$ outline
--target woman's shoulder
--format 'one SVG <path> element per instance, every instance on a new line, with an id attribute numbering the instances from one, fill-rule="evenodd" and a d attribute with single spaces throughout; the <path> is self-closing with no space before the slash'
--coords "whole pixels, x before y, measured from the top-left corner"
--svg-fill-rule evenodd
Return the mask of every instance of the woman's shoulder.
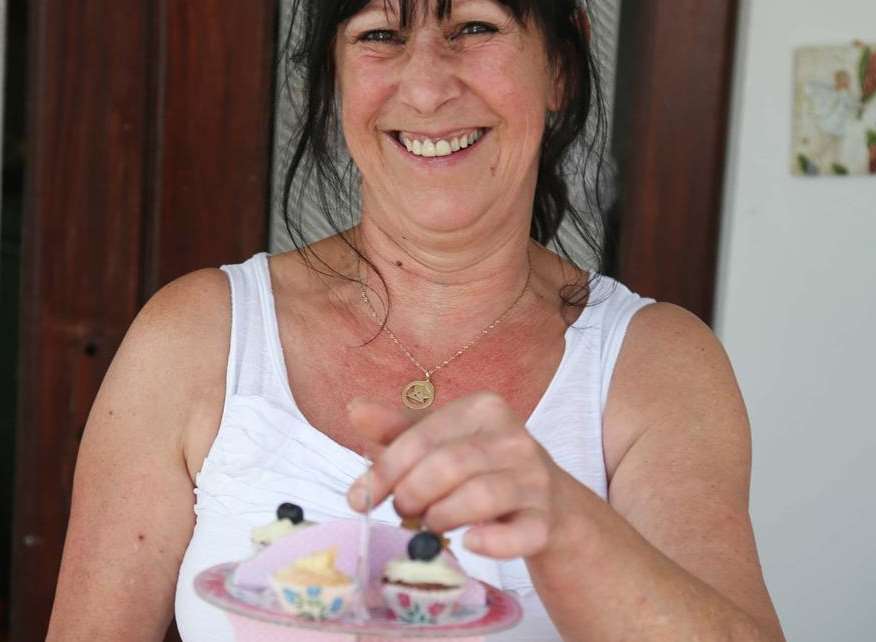
<path id="1" fill-rule="evenodd" d="M 639 310 L 631 320 L 625 341 L 625 351 L 629 359 L 666 368 L 670 363 L 674 370 L 680 368 L 698 371 L 705 367 L 717 364 L 725 365 L 727 357 L 720 342 L 710 327 L 693 313 L 677 305 L 665 302 L 652 302 Z"/>
<path id="2" fill-rule="evenodd" d="M 586 275 L 585 285 L 582 291 L 583 307 L 579 307 L 580 312 L 572 325 L 580 330 L 587 330 L 601 334 L 603 348 L 619 347 L 624 338 L 633 319 L 644 309 L 655 305 L 655 300 L 638 293 L 619 280 L 598 272 L 591 272 Z"/>
<path id="3" fill-rule="evenodd" d="M 657 417 L 684 415 L 700 417 L 724 415 L 733 417 L 734 431 L 745 438 L 747 434 L 744 409 L 730 361 L 722 345 L 709 326 L 692 313 L 677 305 L 661 302 L 642 307 L 630 321 L 612 380 L 606 407 L 606 459 L 610 471 L 615 470 L 625 454 Z"/>
<path id="4" fill-rule="evenodd" d="M 150 298 L 140 311 L 128 331 L 116 356 L 116 361 L 124 364 L 139 365 L 140 379 L 158 377 L 165 386 L 185 389 L 211 380 L 223 384 L 230 339 L 231 312 L 230 289 L 227 277 L 218 269 L 203 269 L 182 276 L 164 286 Z"/>
<path id="5" fill-rule="evenodd" d="M 606 305 L 617 305 L 624 302 L 636 301 L 653 302 L 653 299 L 641 294 L 622 281 L 616 278 L 600 272 L 591 272 L 587 274 L 588 304 L 593 306 Z"/>
<path id="6" fill-rule="evenodd" d="M 210 268 L 195 271 L 180 277 L 165 285 L 152 296 L 140 311 L 132 328 L 145 333 L 159 332 L 169 338 L 173 337 L 195 339 L 199 336 L 209 338 L 203 334 L 211 335 L 223 328 L 227 328 L 230 317 L 230 289 L 227 276 L 218 268 Z"/>
<path id="7" fill-rule="evenodd" d="M 618 340 L 622 342 L 624 358 L 639 363 L 643 361 L 665 363 L 669 358 L 688 362 L 693 353 L 704 355 L 710 360 L 726 358 L 719 342 L 709 326 L 693 313 L 678 305 L 660 301 L 639 293 L 620 280 L 597 273 L 591 277 L 589 305 L 601 312 L 603 333 L 619 332 Z"/>
<path id="8" fill-rule="evenodd" d="M 324 294 L 329 283 L 333 283 L 339 275 L 358 273 L 359 267 L 359 257 L 342 235 L 334 235 L 302 248 L 282 251 L 266 255 L 269 267 L 271 281 L 274 290 L 293 290 L 302 295 L 309 294 Z"/>

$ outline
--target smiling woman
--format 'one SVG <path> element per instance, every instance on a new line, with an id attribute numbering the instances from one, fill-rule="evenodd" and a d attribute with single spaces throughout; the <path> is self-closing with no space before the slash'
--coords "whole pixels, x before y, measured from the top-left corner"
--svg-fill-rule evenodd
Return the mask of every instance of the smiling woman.
<path id="1" fill-rule="evenodd" d="M 325 227 L 337 235 L 350 228 L 362 213 L 357 192 L 362 170 L 343 149 L 351 142 L 338 124 L 343 93 L 338 97 L 337 58 L 329 54 L 332 47 L 369 64 L 362 71 L 384 77 L 385 70 L 397 63 L 413 24 L 432 13 L 441 21 L 440 34 L 448 42 L 447 53 L 467 68 L 470 81 L 480 83 L 480 92 L 490 90 L 496 97 L 499 81 L 508 75 L 500 69 L 496 49 L 509 53 L 509 43 L 527 46 L 524 36 L 537 37 L 533 57 L 516 50 L 528 70 L 542 61 L 550 65 L 550 73 L 562 76 L 563 110 L 539 111 L 528 124 L 542 135 L 538 143 L 545 150 L 537 159 L 539 167 L 531 224 L 531 238 L 543 244 L 553 242 L 567 261 L 572 259 L 557 231 L 563 220 L 574 232 L 573 243 L 593 259 L 594 267 L 601 268 L 604 203 L 599 199 L 608 187 L 603 158 L 606 142 L 607 119 L 599 81 L 599 67 L 590 46 L 588 14 L 573 2 L 542 3 L 513 0 L 506 2 L 368 2 L 327 2 L 317 12 L 310 10 L 308 2 L 292 0 L 285 52 L 286 88 L 296 87 L 290 101 L 293 112 L 290 161 L 280 181 L 283 185 L 282 201 L 288 235 L 294 247 L 312 256 L 308 243 L 314 216 L 307 201 L 313 200 Z M 443 135 L 454 154 L 453 133 L 464 151 L 465 134 L 480 136 L 489 132 L 486 127 L 475 131 L 472 114 L 457 114 L 467 131 L 438 131 L 433 123 L 418 139 L 414 135 L 403 141 L 401 129 L 384 129 L 417 156 L 430 157 L 432 143 L 437 154 Z M 440 90 L 435 69 L 409 69 L 406 73 L 422 73 L 426 92 Z M 523 93 L 524 87 L 515 85 L 503 101 L 506 109 L 514 109 L 513 95 Z M 337 33 L 324 33 L 321 27 L 333 28 L 344 25 Z M 405 84 L 401 89 L 418 91 L 416 85 Z M 365 87 L 368 82 L 353 75 Z M 506 54 L 505 64 L 514 64 Z"/>
<path id="2" fill-rule="evenodd" d="M 599 141 L 600 103 L 586 15 L 573 0 L 295 1 L 288 57 L 303 86 L 302 109 L 285 186 L 289 225 L 300 246 L 293 251 L 188 275 L 156 294 L 129 331 L 94 405 L 80 453 L 71 520 L 49 640 L 156 640 L 174 604 L 183 640 L 231 642 L 234 634 L 222 613 L 195 597 L 192 578 L 207 567 L 248 556 L 250 529 L 267 521 L 278 504 L 293 500 L 317 523 L 353 516 L 375 499 L 374 520 L 391 524 L 412 519 L 447 537 L 466 574 L 517 594 L 525 609 L 523 623 L 496 640 L 779 640 L 783 637 L 762 579 L 748 516 L 749 436 L 745 413 L 728 360 L 707 327 L 681 309 L 653 302 L 546 249 L 566 220 L 583 234 L 592 232 L 600 210 L 574 206 L 569 183 L 584 180 L 588 151 Z M 301 172 L 316 177 L 327 220 L 335 222 L 337 196 L 360 190 L 359 223 L 313 245 L 304 244 L 291 187 Z"/>

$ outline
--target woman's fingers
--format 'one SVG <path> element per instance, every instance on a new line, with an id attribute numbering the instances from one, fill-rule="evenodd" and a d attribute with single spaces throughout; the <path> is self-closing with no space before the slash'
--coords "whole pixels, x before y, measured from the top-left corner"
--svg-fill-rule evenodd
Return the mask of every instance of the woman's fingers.
<path id="1" fill-rule="evenodd" d="M 400 515 L 422 515 L 429 506 L 449 494 L 462 483 L 474 476 L 492 471 L 496 466 L 490 454 L 490 436 L 484 433 L 478 433 L 468 436 L 458 437 L 429 450 L 421 461 L 395 485 L 393 492 L 395 508 Z"/>
<path id="2" fill-rule="evenodd" d="M 349 492 L 350 505 L 357 510 L 364 510 L 368 483 L 375 506 L 394 492 L 396 509 L 403 516 L 423 515 L 425 523 L 433 530 L 443 532 L 474 523 L 466 535 L 465 544 L 473 552 L 499 559 L 530 556 L 542 551 L 547 544 L 551 501 L 551 472 L 543 450 L 527 433 L 522 423 L 500 397 L 487 392 L 452 402 L 432 413 L 416 413 L 365 400 L 357 400 L 350 404 L 350 420 L 360 433 L 376 444 L 383 444 L 368 473 L 354 483 Z"/>
<path id="3" fill-rule="evenodd" d="M 467 549 L 475 553 L 496 559 L 508 559 L 532 556 L 544 550 L 548 543 L 550 526 L 547 514 L 542 509 L 528 508 L 496 521 L 475 525 L 466 532 L 463 542 Z"/>
<path id="4" fill-rule="evenodd" d="M 513 419 L 506 405 L 498 396 L 490 393 L 481 393 L 467 398 L 454 401 L 435 412 L 426 416 L 398 436 L 375 461 L 374 465 L 367 475 L 370 479 L 372 500 L 376 504 L 384 500 L 407 474 L 431 453 L 447 442 L 463 436 L 469 436 L 488 429 L 498 431 Z M 365 481 L 364 477 L 356 481 L 351 488 L 348 498 L 351 506 L 358 511 L 364 509 Z"/>
<path id="5" fill-rule="evenodd" d="M 425 416 L 422 411 L 418 412 L 404 408 L 393 407 L 381 402 L 362 398 L 354 398 L 348 406 L 348 416 L 355 430 L 375 445 L 373 453 L 366 453 L 371 459 L 376 458 L 383 450 L 389 444 L 403 432 Z"/>
<path id="6" fill-rule="evenodd" d="M 525 497 L 521 495 L 517 501 L 524 502 L 534 495 L 540 498 L 545 494 L 547 476 L 537 460 L 538 452 L 531 437 L 523 431 L 510 431 L 486 430 L 469 435 L 465 435 L 443 443 L 434 448 L 394 486 L 394 503 L 400 515 L 421 515 L 431 506 L 448 496 L 468 480 L 479 475 L 508 471 Z"/>
<path id="7" fill-rule="evenodd" d="M 418 462 L 427 456 L 438 445 L 436 433 L 416 428 L 422 425 L 417 424 L 399 437 L 375 459 L 371 469 L 351 486 L 348 496 L 348 501 L 354 510 L 365 510 L 366 487 L 370 492 L 372 504 L 377 506 L 392 492 L 397 482 Z"/>
<path id="8" fill-rule="evenodd" d="M 476 476 L 468 479 L 447 496 L 431 505 L 425 513 L 423 521 L 432 530 L 438 532 L 446 532 L 466 525 L 490 522 L 516 513 L 526 507 L 530 500 L 528 492 L 519 485 L 513 471 L 506 470 Z"/>

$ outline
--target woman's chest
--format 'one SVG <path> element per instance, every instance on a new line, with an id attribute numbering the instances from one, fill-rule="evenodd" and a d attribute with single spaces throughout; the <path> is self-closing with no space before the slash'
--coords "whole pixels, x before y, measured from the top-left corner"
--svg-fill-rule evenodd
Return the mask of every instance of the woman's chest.
<path id="1" fill-rule="evenodd" d="M 400 346 L 382 336 L 369 343 L 340 342 L 332 334 L 288 326 L 281 330 L 283 352 L 290 388 L 299 409 L 311 424 L 336 442 L 361 454 L 368 442 L 349 425 L 347 406 L 353 399 L 363 398 L 402 408 L 405 392 L 411 383 L 424 380 L 426 376 Z M 429 379 L 434 389 L 434 409 L 477 392 L 487 390 L 501 395 L 524 422 L 529 417 L 546 392 L 563 357 L 565 346 L 563 331 L 522 341 L 519 336 L 511 344 L 496 337 L 468 350 L 432 373 Z M 424 368 L 431 370 L 447 358 L 433 357 L 437 362 L 420 362 Z"/>

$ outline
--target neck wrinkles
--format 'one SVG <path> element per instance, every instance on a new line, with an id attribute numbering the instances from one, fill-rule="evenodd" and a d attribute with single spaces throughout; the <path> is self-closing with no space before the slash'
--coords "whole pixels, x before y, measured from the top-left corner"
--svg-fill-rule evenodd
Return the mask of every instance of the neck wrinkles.
<path id="1" fill-rule="evenodd" d="M 395 332 L 417 340 L 434 340 L 437 332 L 449 338 L 448 344 L 467 339 L 459 334 L 477 332 L 500 316 L 519 295 L 527 280 L 530 269 L 528 230 L 510 230 L 502 236 L 487 234 L 488 242 L 472 243 L 471 237 L 485 238 L 477 233 L 437 235 L 422 233 L 415 239 L 409 234 L 381 228 L 364 216 L 363 222 L 355 231 L 356 245 L 380 272 L 388 290 L 391 308 L 388 324 Z M 386 289 L 372 269 L 363 266 L 370 297 L 381 319 L 386 310 L 380 302 L 386 299 Z"/>

